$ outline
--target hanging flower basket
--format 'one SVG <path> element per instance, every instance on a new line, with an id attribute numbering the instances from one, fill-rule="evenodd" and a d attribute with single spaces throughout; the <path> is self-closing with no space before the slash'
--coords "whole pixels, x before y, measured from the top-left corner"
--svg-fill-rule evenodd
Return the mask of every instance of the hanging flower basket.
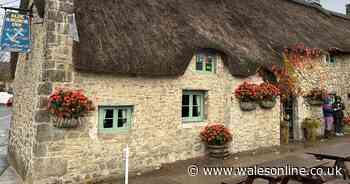
<path id="1" fill-rule="evenodd" d="M 265 82 L 260 84 L 257 91 L 258 91 L 259 103 L 262 109 L 269 109 L 273 108 L 276 104 L 276 99 L 280 94 L 280 89 L 275 85 L 268 82 Z"/>
<path id="2" fill-rule="evenodd" d="M 226 158 L 230 155 L 229 151 L 228 146 L 227 144 L 221 145 L 209 145 L 208 143 L 207 147 L 208 153 L 209 151 L 209 156 L 213 158 L 222 158 L 222 159 Z"/>
<path id="3" fill-rule="evenodd" d="M 76 128 L 81 125 L 81 119 L 79 118 L 68 118 L 54 117 L 53 120 L 53 126 L 57 128 Z"/>
<path id="4" fill-rule="evenodd" d="M 75 128 L 81 125 L 81 117 L 83 117 L 90 112 L 94 110 L 94 108 L 91 101 L 85 96 L 81 90 L 76 90 L 58 89 L 49 97 L 48 110 L 52 114 L 53 118 L 53 123 L 54 127 L 61 128 Z"/>
<path id="5" fill-rule="evenodd" d="M 240 101 L 239 104 L 242 111 L 252 111 L 256 109 L 257 107 L 257 103 L 253 101 Z"/>
<path id="6" fill-rule="evenodd" d="M 268 109 L 272 109 L 276 104 L 276 100 L 274 99 L 270 99 L 272 100 L 263 100 L 259 101 L 259 104 L 261 108 Z"/>

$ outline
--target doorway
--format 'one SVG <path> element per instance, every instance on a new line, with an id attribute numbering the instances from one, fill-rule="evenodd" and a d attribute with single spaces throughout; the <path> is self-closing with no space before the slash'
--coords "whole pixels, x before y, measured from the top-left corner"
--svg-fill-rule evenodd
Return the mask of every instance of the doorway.
<path id="1" fill-rule="evenodd" d="M 295 134 L 294 130 L 295 120 L 296 122 L 295 118 L 296 108 L 295 104 L 296 100 L 295 97 L 291 96 L 290 96 L 283 102 L 282 103 L 282 113 L 283 120 L 288 122 L 289 132 L 289 140 L 294 140 L 295 138 L 294 136 Z"/>

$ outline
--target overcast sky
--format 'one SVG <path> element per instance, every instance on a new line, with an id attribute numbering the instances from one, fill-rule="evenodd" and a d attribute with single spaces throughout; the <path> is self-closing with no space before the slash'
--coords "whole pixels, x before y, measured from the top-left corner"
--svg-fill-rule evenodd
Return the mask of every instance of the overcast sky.
<path id="1" fill-rule="evenodd" d="M 346 10 L 345 12 L 345 5 L 349 3 L 350 3 L 350 0 L 321 0 L 321 4 L 322 4 L 324 8 L 329 9 L 333 11 L 340 12 L 345 14 Z"/>

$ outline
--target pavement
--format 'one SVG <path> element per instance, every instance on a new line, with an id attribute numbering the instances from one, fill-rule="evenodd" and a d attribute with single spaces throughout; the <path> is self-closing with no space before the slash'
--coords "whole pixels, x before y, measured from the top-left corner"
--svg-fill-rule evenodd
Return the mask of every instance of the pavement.
<path id="1" fill-rule="evenodd" d="M 20 184 L 22 183 L 19 176 L 18 176 L 14 170 L 10 167 L 9 166 L 7 158 L 7 154 L 8 134 L 10 126 L 11 114 L 11 109 L 3 105 L 0 105 L 0 184 Z"/>
<path id="2" fill-rule="evenodd" d="M 305 143 L 297 142 L 277 147 L 261 149 L 232 155 L 230 158 L 222 161 L 211 159 L 207 157 L 198 158 L 184 161 L 179 161 L 175 163 L 163 165 L 159 170 L 140 174 L 142 175 L 131 175 L 129 178 L 129 184 L 221 184 L 222 181 L 231 181 L 238 177 L 234 176 L 206 176 L 201 168 L 206 167 L 231 167 L 235 168 L 240 167 L 247 167 L 252 165 L 279 158 L 292 155 L 296 155 L 305 158 L 314 159 L 313 156 L 304 153 L 313 149 L 326 148 L 332 145 L 342 143 L 350 143 L 350 134 L 343 137 L 334 137 L 328 140 L 321 140 L 315 143 Z M 200 169 L 196 176 L 191 176 L 188 172 L 189 166 L 195 165 Z M 123 184 L 124 180 L 115 178 L 108 181 L 101 182 L 101 184 Z M 268 184 L 265 180 L 258 180 L 253 183 L 256 184 Z M 329 161 L 328 166 L 333 166 L 335 162 Z M 291 181 L 287 184 L 296 184 L 300 182 Z M 334 177 L 329 178 L 334 180 Z M 347 162 L 348 167 L 350 166 Z"/>

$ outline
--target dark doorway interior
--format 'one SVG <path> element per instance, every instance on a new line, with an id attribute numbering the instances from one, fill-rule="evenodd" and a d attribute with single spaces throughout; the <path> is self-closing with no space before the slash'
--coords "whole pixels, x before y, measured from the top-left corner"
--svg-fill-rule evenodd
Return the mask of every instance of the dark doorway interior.
<path id="1" fill-rule="evenodd" d="M 289 131 L 289 138 L 290 140 L 294 140 L 294 107 L 294 101 L 295 103 L 294 97 L 291 96 L 288 98 L 282 103 L 283 107 L 283 117 L 285 121 L 288 121 Z"/>

